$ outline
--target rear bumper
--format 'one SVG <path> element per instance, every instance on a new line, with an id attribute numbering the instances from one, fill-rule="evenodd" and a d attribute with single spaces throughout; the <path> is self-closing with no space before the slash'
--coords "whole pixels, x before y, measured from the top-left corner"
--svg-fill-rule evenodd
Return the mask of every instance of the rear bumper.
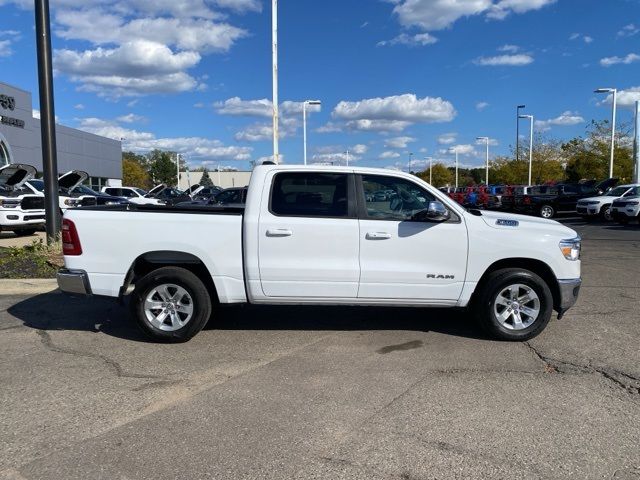
<path id="1" fill-rule="evenodd" d="M 567 310 L 571 308 L 577 302 L 582 281 L 579 277 L 578 279 L 570 279 L 558 280 L 559 292 L 559 303 L 556 308 L 558 312 L 558 318 L 561 318 Z"/>
<path id="2" fill-rule="evenodd" d="M 72 270 L 64 268 L 58 271 L 57 276 L 57 282 L 60 290 L 66 293 L 80 295 L 91 295 L 92 293 L 88 275 L 84 270 Z"/>

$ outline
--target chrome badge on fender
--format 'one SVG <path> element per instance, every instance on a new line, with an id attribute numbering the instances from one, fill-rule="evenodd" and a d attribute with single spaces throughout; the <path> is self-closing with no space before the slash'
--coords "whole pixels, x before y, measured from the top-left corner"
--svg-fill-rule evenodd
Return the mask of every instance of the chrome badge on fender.
<path id="1" fill-rule="evenodd" d="M 496 219 L 496 225 L 512 227 L 518 227 L 519 225 L 519 221 L 515 220 L 502 219 L 498 219 L 497 221 Z"/>

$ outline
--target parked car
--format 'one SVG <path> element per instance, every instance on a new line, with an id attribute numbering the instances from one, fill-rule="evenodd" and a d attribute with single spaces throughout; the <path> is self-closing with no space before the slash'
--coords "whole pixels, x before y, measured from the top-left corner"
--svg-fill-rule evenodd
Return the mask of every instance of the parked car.
<path id="1" fill-rule="evenodd" d="M 82 206 L 93 206 L 97 205 L 97 200 L 94 194 L 76 193 L 72 193 L 74 188 L 85 182 L 89 177 L 87 172 L 76 170 L 72 170 L 60 176 L 58 180 L 59 190 L 59 204 L 61 212 L 65 212 L 67 209 Z"/>
<path id="2" fill-rule="evenodd" d="M 101 191 L 109 195 L 126 198 L 130 203 L 141 204 L 162 204 L 163 202 L 158 199 L 148 197 L 148 192 L 142 189 L 134 187 L 128 187 L 103 187 Z"/>
<path id="3" fill-rule="evenodd" d="M 630 184 L 615 187 L 605 194 L 600 196 L 589 197 L 579 200 L 577 204 L 577 212 L 585 218 L 590 219 L 598 216 L 604 220 L 609 221 L 613 220 L 613 216 L 611 212 L 612 203 L 616 200 L 626 197 L 630 197 L 640 195 L 640 184 Z"/>
<path id="4" fill-rule="evenodd" d="M 151 189 L 145 197 L 158 200 L 163 204 L 172 205 L 182 202 L 187 202 L 192 200 L 190 195 L 174 187 L 170 187 L 164 184 L 160 184 Z"/>
<path id="5" fill-rule="evenodd" d="M 625 224 L 634 219 L 640 223 L 640 194 L 635 196 L 629 196 L 622 199 L 614 200 L 612 204 L 611 212 L 614 219 L 617 223 Z"/>
<path id="6" fill-rule="evenodd" d="M 242 206 L 245 204 L 247 191 L 247 187 L 234 187 L 232 188 L 224 189 L 215 196 L 208 198 L 194 198 L 193 200 L 177 203 L 176 206 L 193 206 L 198 205 L 202 206 L 207 205 L 225 205 Z"/>
<path id="7" fill-rule="evenodd" d="M 602 195 L 617 183 L 617 179 L 611 178 L 599 183 L 589 182 L 574 184 L 559 184 L 547 187 L 540 193 L 523 194 L 521 202 L 517 206 L 516 210 L 525 213 L 537 215 L 543 218 L 549 219 L 560 213 L 576 212 L 577 204 L 580 199 Z"/>
<path id="8" fill-rule="evenodd" d="M 218 304 L 279 304 L 392 305 L 434 307 L 470 307 L 490 334 L 501 339 L 522 341 L 541 333 L 551 318 L 553 308 L 562 316 L 575 302 L 580 288 L 580 240 L 575 231 L 554 221 L 478 210 L 468 211 L 427 183 L 408 173 L 378 169 L 310 166 L 262 165 L 253 170 L 244 207 L 177 208 L 164 205 L 150 212 L 139 206 L 78 209 L 66 212 L 63 222 L 65 268 L 57 274 L 62 292 L 121 297 L 132 291 L 129 304 L 134 318 L 145 333 L 160 341 L 186 341 L 200 331 L 212 316 L 223 315 Z M 386 201 L 365 203 L 364 191 L 392 190 L 394 197 Z M 126 231 L 127 235 L 104 235 L 110 231 Z M 150 240 L 149 231 L 162 230 Z"/>
<path id="9" fill-rule="evenodd" d="M 194 200 L 207 200 L 214 199 L 223 189 L 219 187 L 215 186 L 206 186 L 208 187 L 203 187 L 194 193 L 193 196 Z"/>
<path id="10" fill-rule="evenodd" d="M 96 199 L 96 205 L 117 205 L 128 204 L 130 203 L 127 198 L 109 195 L 109 194 L 98 192 L 84 185 L 79 185 L 71 189 L 70 193 L 74 194 L 94 196 Z"/>
<path id="11" fill-rule="evenodd" d="M 0 231 L 11 231 L 20 236 L 32 235 L 37 229 L 42 227 L 45 221 L 44 198 L 43 194 L 23 188 L 24 184 L 36 174 L 36 170 L 34 166 L 23 164 L 8 164 L 0 168 Z"/>

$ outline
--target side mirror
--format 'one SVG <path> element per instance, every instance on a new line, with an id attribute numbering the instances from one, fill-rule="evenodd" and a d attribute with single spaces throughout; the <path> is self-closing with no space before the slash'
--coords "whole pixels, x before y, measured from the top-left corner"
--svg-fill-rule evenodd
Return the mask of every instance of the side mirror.
<path id="1" fill-rule="evenodd" d="M 419 221 L 442 222 L 447 220 L 450 218 L 450 214 L 446 207 L 442 203 L 438 201 L 430 201 L 427 209 L 417 212 L 413 217 L 414 220 Z"/>

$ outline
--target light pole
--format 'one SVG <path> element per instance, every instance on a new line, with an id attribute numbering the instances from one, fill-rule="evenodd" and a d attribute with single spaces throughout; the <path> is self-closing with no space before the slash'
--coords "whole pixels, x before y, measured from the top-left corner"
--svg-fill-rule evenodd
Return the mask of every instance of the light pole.
<path id="1" fill-rule="evenodd" d="M 484 136 L 486 137 L 478 137 L 475 139 L 479 140 L 482 140 L 486 142 L 486 172 L 485 185 L 487 185 L 488 187 L 489 181 L 489 141 L 490 141 L 489 137 Z"/>
<path id="2" fill-rule="evenodd" d="M 413 155 L 414 155 L 411 151 L 409 154 L 409 173 L 411 173 L 412 161 Z"/>
<path id="3" fill-rule="evenodd" d="M 426 157 L 425 160 L 429 160 L 429 184 L 432 185 L 432 157 Z"/>
<path id="4" fill-rule="evenodd" d="M 273 160 L 277 165 L 279 162 L 279 149 L 278 140 L 279 136 L 278 129 L 279 124 L 278 101 L 278 52 L 277 29 L 277 0 L 272 0 L 272 93 L 273 115 Z"/>
<path id="5" fill-rule="evenodd" d="M 528 185 L 531 186 L 532 184 L 532 164 L 533 142 L 533 135 L 534 115 L 520 115 L 519 118 L 524 119 L 530 119 L 530 130 L 529 153 L 529 159 L 528 180 Z"/>
<path id="6" fill-rule="evenodd" d="M 632 180 L 636 183 L 640 183 L 640 101 L 635 101 L 634 134 L 634 180 Z"/>
<path id="7" fill-rule="evenodd" d="M 177 181 L 176 188 L 179 190 L 180 168 L 180 153 L 176 153 L 176 165 L 177 177 Z"/>
<path id="8" fill-rule="evenodd" d="M 612 101 L 611 142 L 610 160 L 609 171 L 609 177 L 612 178 L 613 176 L 614 153 L 615 143 L 616 112 L 617 96 L 617 88 L 599 88 L 594 91 L 596 93 L 612 93 Z"/>
<path id="9" fill-rule="evenodd" d="M 349 151 L 347 148 L 346 153 L 346 165 L 348 168 L 349 164 Z"/>
<path id="10" fill-rule="evenodd" d="M 519 128 L 520 110 L 525 108 L 525 105 L 518 105 L 517 107 L 516 122 L 516 161 L 520 160 L 519 159 Z"/>
<path id="11" fill-rule="evenodd" d="M 321 105 L 321 100 L 307 100 L 303 102 L 303 149 L 304 165 L 307 165 L 307 137 L 306 116 L 306 109 L 307 105 Z"/>
<path id="12" fill-rule="evenodd" d="M 449 149 L 455 153 L 455 187 L 457 191 L 458 185 L 458 168 L 459 164 L 458 159 L 458 146 L 456 146 Z"/>

